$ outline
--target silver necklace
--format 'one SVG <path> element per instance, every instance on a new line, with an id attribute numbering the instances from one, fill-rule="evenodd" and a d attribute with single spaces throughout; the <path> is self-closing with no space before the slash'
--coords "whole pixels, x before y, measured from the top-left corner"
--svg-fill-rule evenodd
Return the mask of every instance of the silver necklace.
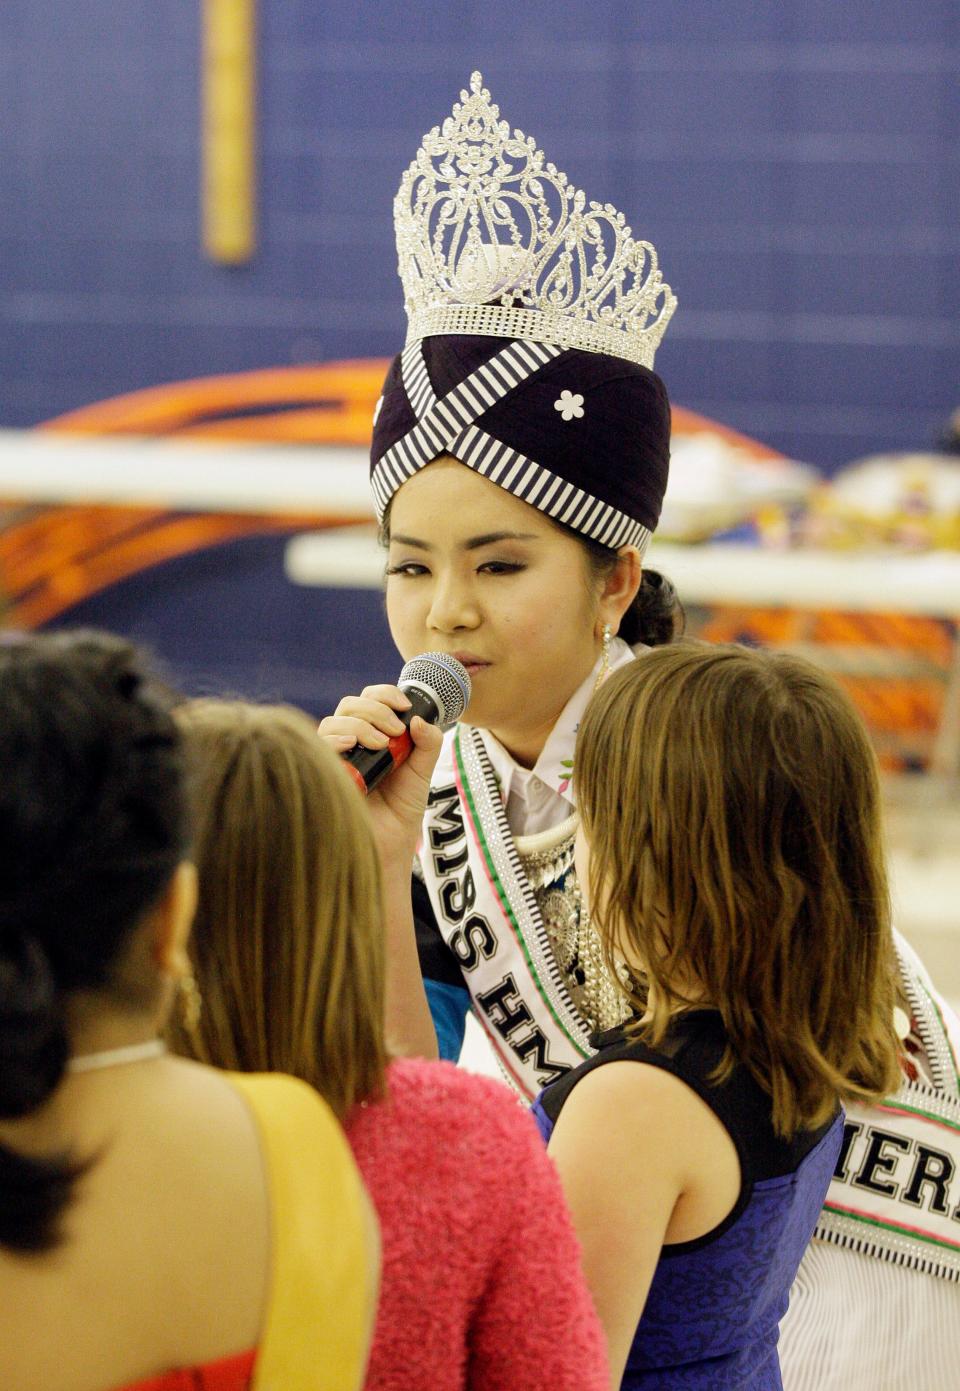
<path id="1" fill-rule="evenodd" d="M 72 1057 L 67 1064 L 67 1071 L 75 1073 L 88 1072 L 114 1066 L 132 1063 L 161 1056 L 167 1052 L 166 1043 L 160 1038 L 153 1038 L 145 1042 Z"/>
<path id="2" fill-rule="evenodd" d="M 573 864 L 575 839 L 578 817 L 575 812 L 562 823 L 545 831 L 528 835 L 514 835 L 514 844 L 522 863 L 525 874 L 535 892 L 563 879 Z"/>

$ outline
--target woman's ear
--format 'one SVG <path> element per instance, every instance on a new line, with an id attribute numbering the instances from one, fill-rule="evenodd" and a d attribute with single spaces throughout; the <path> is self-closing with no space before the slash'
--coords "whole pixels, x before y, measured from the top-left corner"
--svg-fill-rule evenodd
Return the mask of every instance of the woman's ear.
<path id="1" fill-rule="evenodd" d="M 187 950 L 190 932 L 198 901 L 198 879 L 196 866 L 191 861 L 182 861 L 177 867 L 166 889 L 154 909 L 154 935 L 153 952 L 155 963 L 162 974 L 172 979 L 179 979 L 190 972 L 190 963 Z"/>
<path id="2" fill-rule="evenodd" d="M 640 587 L 642 572 L 642 561 L 640 551 L 635 546 L 626 546 L 617 551 L 617 565 L 606 578 L 600 597 L 598 614 L 601 624 L 609 624 L 612 632 L 617 633 L 624 614 L 634 599 Z"/>

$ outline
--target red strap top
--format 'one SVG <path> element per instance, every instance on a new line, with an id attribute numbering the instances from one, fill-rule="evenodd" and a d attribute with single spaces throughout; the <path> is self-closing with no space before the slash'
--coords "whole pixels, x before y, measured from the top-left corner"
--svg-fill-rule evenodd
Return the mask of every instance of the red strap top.
<path id="1" fill-rule="evenodd" d="M 256 1349 L 248 1352 L 223 1359 L 197 1367 L 176 1370 L 130 1385 L 117 1391 L 249 1391 L 256 1355 Z"/>

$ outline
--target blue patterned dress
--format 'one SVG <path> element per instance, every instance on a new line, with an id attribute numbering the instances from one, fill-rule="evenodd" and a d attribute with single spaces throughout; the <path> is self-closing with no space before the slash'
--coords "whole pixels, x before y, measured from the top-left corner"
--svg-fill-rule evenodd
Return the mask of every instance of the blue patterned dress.
<path id="1" fill-rule="evenodd" d="M 838 1157 L 842 1134 L 842 1112 L 817 1131 L 805 1131 L 786 1142 L 773 1133 L 769 1097 L 740 1064 L 722 1086 L 708 1080 L 726 1046 L 722 1021 L 717 1011 L 702 1009 L 679 1015 L 657 1051 L 614 1030 L 601 1037 L 598 1054 L 542 1093 L 532 1107 L 544 1138 L 548 1139 L 567 1096 L 587 1071 L 612 1061 L 633 1060 L 661 1067 L 681 1079 L 708 1104 L 724 1125 L 736 1146 L 741 1170 L 741 1193 L 731 1213 L 712 1231 L 695 1240 L 663 1247 L 625 1370 L 621 1391 L 782 1391 L 776 1346 L 779 1322 L 787 1307 L 788 1293 L 818 1217 Z"/>

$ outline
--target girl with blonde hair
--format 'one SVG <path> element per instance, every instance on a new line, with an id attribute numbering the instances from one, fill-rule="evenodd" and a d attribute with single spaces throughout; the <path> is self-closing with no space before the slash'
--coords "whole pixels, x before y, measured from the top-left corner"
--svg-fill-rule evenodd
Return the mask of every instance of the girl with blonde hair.
<path id="1" fill-rule="evenodd" d="M 775 1391 L 781 1384 L 776 1348 L 779 1319 L 839 1158 L 844 1127 L 839 1101 L 872 1102 L 895 1087 L 898 1075 L 893 944 L 880 839 L 878 784 L 874 758 L 859 717 L 839 687 L 804 660 L 740 648 L 683 643 L 656 651 L 613 674 L 594 697 L 580 730 L 576 774 L 582 820 L 576 853 L 591 915 L 630 1010 L 629 1022 L 599 1038 L 597 1055 L 541 1094 L 534 1109 L 558 1165 L 584 1247 L 586 1270 L 608 1338 L 615 1386 Z"/>
<path id="2" fill-rule="evenodd" d="M 177 1048 L 211 1063 L 241 1070 L 288 1070 L 316 1087 L 341 1117 L 380 1216 L 383 1251 L 381 1299 L 366 1386 L 373 1391 L 478 1391 L 482 1388 L 550 1386 L 555 1391 L 599 1391 L 607 1386 L 603 1338 L 585 1284 L 558 1180 L 530 1119 L 503 1086 L 442 1063 L 391 1057 L 384 1029 L 386 958 L 381 874 L 372 830 L 356 787 L 305 716 L 290 709 L 198 700 L 178 713 L 194 770 L 200 896 L 191 952 L 205 1007 L 197 1030 L 176 1033 Z M 390 779 L 397 858 L 412 858 L 439 736 L 415 721 L 413 757 Z M 538 1314 L 530 1315 L 530 1291 L 537 1291 Z M 380 834 L 391 834 L 381 815 Z"/>

